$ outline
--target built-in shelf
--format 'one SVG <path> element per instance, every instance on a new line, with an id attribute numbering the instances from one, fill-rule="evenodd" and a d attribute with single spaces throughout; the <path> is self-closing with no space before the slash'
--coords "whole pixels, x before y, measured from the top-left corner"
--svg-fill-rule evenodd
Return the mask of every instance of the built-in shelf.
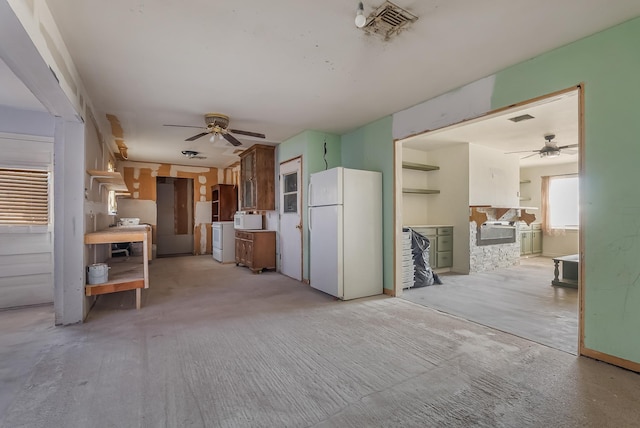
<path id="1" fill-rule="evenodd" d="M 520 179 L 520 184 L 532 183 L 531 182 L 531 180 L 525 179 L 521 180 Z"/>
<path id="2" fill-rule="evenodd" d="M 129 192 L 127 187 L 122 176 L 119 172 L 104 171 L 98 170 L 86 170 L 90 177 L 90 187 L 91 189 L 94 181 L 99 182 L 99 188 L 100 190 L 104 187 L 111 191 L 122 192 Z"/>
<path id="3" fill-rule="evenodd" d="M 402 162 L 402 169 L 408 169 L 422 171 L 435 171 L 441 168 L 438 166 L 423 164 L 411 162 Z M 403 193 L 412 194 L 439 194 L 440 192 L 439 190 L 425 189 L 407 188 L 403 188 Z"/>
<path id="4" fill-rule="evenodd" d="M 440 190 L 421 189 L 409 188 L 403 188 L 403 193 L 418 194 L 439 194 Z"/>
<path id="5" fill-rule="evenodd" d="M 441 167 L 437 166 L 422 164 L 410 162 L 403 162 L 402 164 L 402 168 L 406 169 L 410 169 L 424 171 L 430 171 L 439 170 L 440 168 Z"/>

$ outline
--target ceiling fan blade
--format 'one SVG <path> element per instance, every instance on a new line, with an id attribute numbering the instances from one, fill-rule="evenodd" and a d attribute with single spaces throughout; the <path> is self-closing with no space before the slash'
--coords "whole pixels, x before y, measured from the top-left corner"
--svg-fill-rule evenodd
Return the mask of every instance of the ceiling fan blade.
<path id="1" fill-rule="evenodd" d="M 193 141 L 202 137 L 209 134 L 207 132 L 203 132 L 203 133 L 198 134 L 184 140 L 187 141 Z"/>
<path id="2" fill-rule="evenodd" d="M 521 158 L 520 159 L 520 160 L 525 159 L 526 159 L 535 155 L 536 155 L 536 153 L 532 153 L 532 154 L 525 156 Z"/>
<path id="3" fill-rule="evenodd" d="M 524 153 L 529 153 L 531 152 L 538 153 L 541 151 L 537 150 L 526 150 L 522 151 L 506 152 L 503 154 L 507 154 Z"/>
<path id="4" fill-rule="evenodd" d="M 243 144 L 242 143 L 234 137 L 228 133 L 222 133 L 221 135 L 230 143 L 235 146 L 239 146 Z"/>
<path id="5" fill-rule="evenodd" d="M 250 136 L 258 138 L 266 138 L 265 135 L 265 134 L 247 131 L 238 130 L 234 129 L 228 129 L 229 132 L 237 134 Z"/>
<path id="6" fill-rule="evenodd" d="M 574 148 L 579 146 L 577 145 L 579 144 L 574 144 L 570 145 L 567 145 L 558 147 L 558 149 Z"/>
<path id="7" fill-rule="evenodd" d="M 175 127 L 192 128 L 203 129 L 203 127 L 201 126 L 195 126 L 183 125 L 167 124 L 163 124 L 163 126 L 170 127 Z"/>

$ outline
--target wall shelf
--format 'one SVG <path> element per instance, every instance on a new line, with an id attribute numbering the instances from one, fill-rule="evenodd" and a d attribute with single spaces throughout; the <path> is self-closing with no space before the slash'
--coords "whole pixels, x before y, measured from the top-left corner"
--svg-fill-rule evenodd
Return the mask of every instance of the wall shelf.
<path id="1" fill-rule="evenodd" d="M 422 171 L 436 171 L 441 168 L 438 166 L 424 164 L 411 162 L 402 162 L 402 168 L 405 169 L 415 170 Z M 425 189 L 411 188 L 403 188 L 403 193 L 408 194 L 439 194 L 440 190 Z"/>
<path id="2" fill-rule="evenodd" d="M 439 194 L 440 190 L 421 189 L 409 188 L 403 188 L 403 193 L 416 194 Z"/>
<path id="3" fill-rule="evenodd" d="M 100 191 L 104 187 L 111 191 L 122 192 L 129 192 L 129 191 L 120 172 L 116 172 L 96 170 L 86 170 L 90 177 L 90 187 L 91 189 L 94 181 L 98 182 Z"/>
<path id="4" fill-rule="evenodd" d="M 402 168 L 406 169 L 410 169 L 424 171 L 430 171 L 439 170 L 440 168 L 441 167 L 437 166 L 422 164 L 410 162 L 403 162 L 402 164 Z"/>
<path id="5" fill-rule="evenodd" d="M 532 183 L 531 182 L 531 180 L 525 179 L 521 180 L 520 179 L 520 184 Z"/>

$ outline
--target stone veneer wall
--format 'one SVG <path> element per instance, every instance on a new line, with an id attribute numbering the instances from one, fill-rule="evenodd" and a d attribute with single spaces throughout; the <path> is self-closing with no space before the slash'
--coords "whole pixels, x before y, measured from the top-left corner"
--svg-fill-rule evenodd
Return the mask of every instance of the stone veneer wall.
<path id="1" fill-rule="evenodd" d="M 488 271 L 500 268 L 510 267 L 518 264 L 520 256 L 520 232 L 516 230 L 516 243 L 477 246 L 477 225 L 475 221 L 469 222 L 470 234 L 470 272 L 479 272 Z"/>

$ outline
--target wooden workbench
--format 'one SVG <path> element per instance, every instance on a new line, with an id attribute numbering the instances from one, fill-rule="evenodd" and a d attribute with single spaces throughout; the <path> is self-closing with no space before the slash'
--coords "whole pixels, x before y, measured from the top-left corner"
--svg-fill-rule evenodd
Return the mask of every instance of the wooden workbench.
<path id="1" fill-rule="evenodd" d="M 91 296 L 129 290 L 136 290 L 136 308 L 141 309 L 141 288 L 149 288 L 148 271 L 148 261 L 152 255 L 150 250 L 151 244 L 151 227 L 147 225 L 138 226 L 116 227 L 85 234 L 85 244 L 90 245 L 136 242 L 143 242 L 143 257 L 129 257 L 109 258 L 106 263 L 110 266 L 108 282 L 98 284 L 85 284 L 85 296 Z"/>

